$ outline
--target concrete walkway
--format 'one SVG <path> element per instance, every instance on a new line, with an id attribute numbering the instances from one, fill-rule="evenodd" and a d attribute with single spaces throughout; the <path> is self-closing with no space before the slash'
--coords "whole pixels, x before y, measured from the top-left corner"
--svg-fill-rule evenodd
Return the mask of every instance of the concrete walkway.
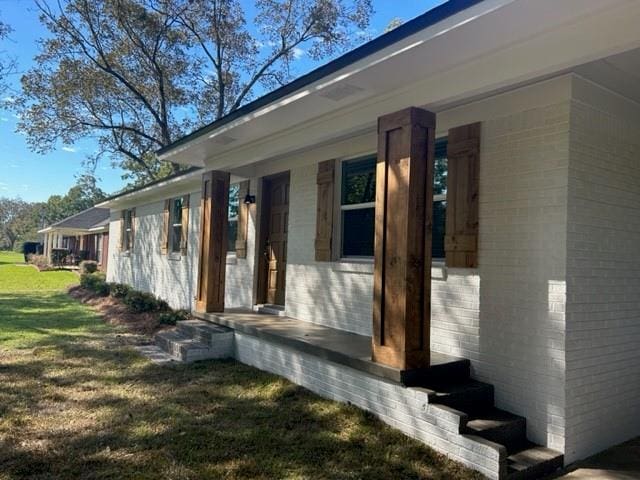
<path id="1" fill-rule="evenodd" d="M 640 436 L 638 438 L 612 448 L 569 467 L 569 472 L 556 478 L 560 480 L 640 480 Z"/>

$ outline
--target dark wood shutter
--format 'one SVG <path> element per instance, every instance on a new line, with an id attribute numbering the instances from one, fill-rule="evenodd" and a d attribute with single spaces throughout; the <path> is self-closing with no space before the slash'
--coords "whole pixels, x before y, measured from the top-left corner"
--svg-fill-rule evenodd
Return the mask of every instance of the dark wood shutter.
<path id="1" fill-rule="evenodd" d="M 328 160 L 318 163 L 317 180 L 317 203 L 316 226 L 315 253 L 315 260 L 323 262 L 332 260 L 333 213 L 334 207 L 335 160 Z"/>
<path id="2" fill-rule="evenodd" d="M 474 268 L 478 266 L 478 235 L 479 223 L 478 219 L 479 203 L 479 172 L 480 150 L 480 122 L 450 129 L 448 134 L 447 157 L 448 164 L 447 183 L 447 202 L 445 248 L 447 266 L 461 268 Z"/>
<path id="3" fill-rule="evenodd" d="M 181 255 L 185 255 L 187 250 L 188 238 L 189 211 L 190 199 L 190 194 L 185 194 L 182 199 L 181 226 L 181 232 L 180 247 Z"/>
<path id="4" fill-rule="evenodd" d="M 247 258 L 247 245 L 248 223 L 250 205 L 245 205 L 244 202 L 245 197 L 250 193 L 250 183 L 247 179 L 239 184 L 238 199 L 239 199 L 238 206 L 237 235 L 235 244 L 236 258 Z"/>
<path id="5" fill-rule="evenodd" d="M 168 253 L 169 245 L 170 229 L 171 227 L 170 222 L 171 200 L 167 199 L 164 203 L 163 216 L 163 225 L 161 235 L 161 254 L 165 255 Z"/>

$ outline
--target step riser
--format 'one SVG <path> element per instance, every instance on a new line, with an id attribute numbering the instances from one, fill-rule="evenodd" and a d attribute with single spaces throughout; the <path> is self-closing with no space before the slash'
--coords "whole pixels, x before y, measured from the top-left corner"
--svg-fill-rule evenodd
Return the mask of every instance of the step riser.
<path id="1" fill-rule="evenodd" d="M 469 428 L 465 429 L 467 433 L 474 434 L 493 442 L 498 443 L 506 447 L 508 452 L 513 452 L 526 443 L 526 420 L 522 418 L 509 423 L 509 424 L 487 430 L 479 431 Z"/>
<path id="2" fill-rule="evenodd" d="M 509 470 L 507 478 L 509 480 L 534 480 L 546 477 L 547 476 L 562 468 L 564 463 L 563 455 L 552 460 L 534 465 L 522 471 L 517 471 Z"/>
<path id="3" fill-rule="evenodd" d="M 189 325 L 182 324 L 178 321 L 177 326 L 178 332 L 195 339 L 203 343 L 210 344 L 211 342 L 211 333 L 203 331 L 197 327 Z"/>
<path id="4" fill-rule="evenodd" d="M 430 402 L 435 403 L 442 404 L 466 413 L 469 415 L 473 415 L 478 412 L 488 409 L 494 406 L 494 390 L 492 385 L 487 385 L 481 388 L 475 388 L 471 390 L 430 398 Z"/>
<path id="5" fill-rule="evenodd" d="M 176 330 L 177 334 L 173 333 L 163 334 L 162 332 L 155 336 L 156 345 L 165 352 L 179 361 L 187 363 L 200 360 L 229 358 L 233 356 L 233 343 L 234 335 L 232 331 L 226 330 L 221 330 L 215 333 L 198 331 L 198 336 L 191 336 L 187 332 L 193 333 L 199 329 L 189 326 L 179 326 Z M 181 342 L 195 340 L 196 344 L 185 344 Z M 208 342 L 202 342 L 202 337 L 206 335 Z M 180 340 L 174 340 L 166 336 L 174 336 Z"/>

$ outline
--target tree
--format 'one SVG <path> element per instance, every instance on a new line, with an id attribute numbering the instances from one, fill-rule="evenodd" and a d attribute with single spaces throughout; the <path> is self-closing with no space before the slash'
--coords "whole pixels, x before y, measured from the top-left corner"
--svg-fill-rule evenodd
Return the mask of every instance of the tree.
<path id="1" fill-rule="evenodd" d="M 395 29 L 403 24 L 404 22 L 401 18 L 397 17 L 394 17 L 388 24 L 383 33 L 387 33 Z"/>
<path id="2" fill-rule="evenodd" d="M 179 165 L 160 165 L 153 152 L 169 144 L 187 132 L 232 112 L 253 98 L 262 89 L 269 89 L 287 83 L 294 75 L 294 61 L 302 55 L 318 60 L 348 48 L 357 37 L 353 30 L 366 28 L 371 12 L 371 0 L 255 0 L 257 13 L 252 28 L 247 28 L 247 18 L 239 0 L 70 0 L 54 8 L 44 0 L 37 0 L 42 22 L 52 36 L 43 40 L 33 68 L 22 77 L 23 92 L 14 107 L 21 114 L 18 129 L 26 134 L 31 148 L 42 153 L 52 150 L 59 141 L 69 145 L 83 137 L 97 136 L 100 147 L 92 162 L 107 154 L 128 172 L 126 178 L 144 182 L 179 170 Z"/>
<path id="3" fill-rule="evenodd" d="M 17 64 L 15 59 L 9 55 L 4 51 L 0 51 L 0 93 L 4 92 L 7 88 L 6 80 L 8 75 L 15 73 Z M 7 24 L 1 21 L 0 22 L 0 41 L 6 40 L 12 31 L 12 28 Z"/>
<path id="4" fill-rule="evenodd" d="M 97 186 L 95 177 L 91 175 L 86 174 L 80 176 L 73 187 L 64 195 L 52 195 L 43 206 L 43 211 L 42 216 L 46 224 L 50 225 L 70 216 L 92 207 L 106 197 L 105 193 Z"/>
<path id="5" fill-rule="evenodd" d="M 31 212 L 30 204 L 18 198 L 13 199 L 4 197 L 0 197 L 0 235 L 3 246 L 9 249 L 13 249 L 21 234 L 30 228 L 28 224 L 31 217 Z"/>

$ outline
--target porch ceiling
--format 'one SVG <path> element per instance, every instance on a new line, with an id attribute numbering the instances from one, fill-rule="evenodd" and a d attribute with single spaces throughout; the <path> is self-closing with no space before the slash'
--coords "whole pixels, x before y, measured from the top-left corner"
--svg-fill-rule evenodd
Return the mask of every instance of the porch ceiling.
<path id="1" fill-rule="evenodd" d="M 640 48 L 638 48 L 582 65 L 575 69 L 576 73 L 601 85 L 640 104 Z"/>
<path id="2" fill-rule="evenodd" d="M 412 105 L 422 106 L 433 111 L 440 111 L 470 98 L 476 98 L 572 69 L 579 65 L 640 47 L 637 25 L 640 21 L 640 3 L 621 0 L 569 0 L 561 2 L 554 0 L 486 0 L 443 20 L 282 98 L 211 131 L 187 140 L 160 153 L 161 159 L 219 169 L 233 169 L 372 129 L 378 116 Z"/>

